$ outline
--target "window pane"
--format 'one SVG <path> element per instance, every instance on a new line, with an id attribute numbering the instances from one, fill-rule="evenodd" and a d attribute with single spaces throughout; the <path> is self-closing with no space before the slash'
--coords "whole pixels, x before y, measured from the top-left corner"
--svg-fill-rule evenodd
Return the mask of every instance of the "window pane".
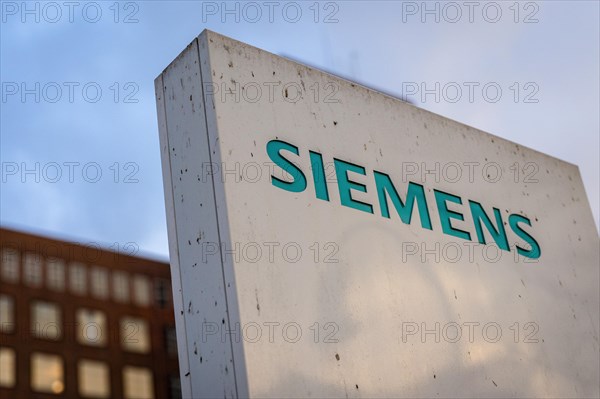
<path id="1" fill-rule="evenodd" d="M 91 271 L 91 291 L 93 296 L 100 299 L 104 299 L 108 298 L 109 294 L 109 287 L 108 272 L 106 269 L 99 267 L 94 267 Z"/>
<path id="2" fill-rule="evenodd" d="M 33 287 L 39 287 L 42 282 L 42 259 L 41 255 L 31 252 L 24 255 L 24 279 L 26 284 Z"/>
<path id="3" fill-rule="evenodd" d="M 91 346 L 104 346 L 106 343 L 108 331 L 107 327 L 106 316 L 102 311 L 81 308 L 77 310 L 76 314 L 77 332 L 77 339 L 79 343 Z"/>
<path id="4" fill-rule="evenodd" d="M 175 327 L 165 327 L 165 339 L 166 349 L 169 356 L 173 357 L 177 357 L 178 353 L 177 346 L 177 342 L 176 331 Z"/>
<path id="5" fill-rule="evenodd" d="M 171 293 L 171 286 L 168 280 L 161 279 L 157 279 L 156 282 L 155 292 L 157 305 L 162 308 L 165 308 L 170 301 Z"/>
<path id="6" fill-rule="evenodd" d="M 154 397 L 153 377 L 150 369 L 130 366 L 125 366 L 123 369 L 123 379 L 124 397 L 127 399 L 153 399 Z"/>
<path id="7" fill-rule="evenodd" d="M 86 278 L 86 269 L 84 264 L 78 263 L 72 263 L 70 266 L 69 278 L 70 284 L 70 288 L 73 293 L 80 295 L 84 295 L 87 289 Z"/>
<path id="8" fill-rule="evenodd" d="M 128 351 L 143 353 L 148 353 L 151 346 L 148 323 L 144 320 L 140 318 L 128 317 L 123 317 L 120 323 L 122 348 Z"/>
<path id="9" fill-rule="evenodd" d="M 0 333 L 10 333 L 14 331 L 15 324 L 14 317 L 14 302 L 11 296 L 4 295 L 0 295 Z"/>
<path id="10" fill-rule="evenodd" d="M 113 279 L 113 295 L 115 300 L 121 302 L 127 302 L 129 299 L 129 280 L 128 275 L 124 272 L 120 271 L 116 271 L 112 273 Z"/>
<path id="11" fill-rule="evenodd" d="M 13 387 L 15 384 L 15 353 L 13 349 L 8 348 L 4 347 L 0 347 L 0 387 Z"/>
<path id="12" fill-rule="evenodd" d="M 63 362 L 61 356 L 38 353 L 33 353 L 31 356 L 31 386 L 34 391 L 58 394 L 63 392 L 64 388 L 64 379 Z"/>
<path id="13" fill-rule="evenodd" d="M 141 275 L 135 275 L 133 280 L 133 284 L 134 292 L 133 290 L 134 300 L 135 303 L 141 306 L 146 306 L 150 305 L 151 299 L 151 292 L 150 281 L 148 277 Z"/>
<path id="14" fill-rule="evenodd" d="M 49 288 L 56 291 L 63 291 L 65 286 L 65 265 L 63 260 L 55 258 L 49 258 L 46 264 L 47 268 L 47 272 L 46 283 Z"/>
<path id="15" fill-rule="evenodd" d="M 57 305 L 52 303 L 39 301 L 33 301 L 31 307 L 31 331 L 34 337 L 51 340 L 57 340 L 61 338 L 62 334 L 62 319 L 60 307 Z"/>
<path id="16" fill-rule="evenodd" d="M 17 283 L 19 280 L 19 263 L 20 259 L 18 251 L 12 248 L 6 248 L 6 247 L 2 249 L 1 270 L 1 277 L 4 281 L 12 283 Z"/>
<path id="17" fill-rule="evenodd" d="M 106 398 L 110 397 L 110 385 L 109 368 L 107 364 L 102 362 L 89 360 L 82 360 L 78 362 L 78 384 L 79 394 L 84 397 L 102 398 Z"/>
<path id="18" fill-rule="evenodd" d="M 182 398 L 181 387 L 180 377 L 178 376 L 171 376 L 170 379 L 170 398 L 173 399 L 180 399 Z"/>

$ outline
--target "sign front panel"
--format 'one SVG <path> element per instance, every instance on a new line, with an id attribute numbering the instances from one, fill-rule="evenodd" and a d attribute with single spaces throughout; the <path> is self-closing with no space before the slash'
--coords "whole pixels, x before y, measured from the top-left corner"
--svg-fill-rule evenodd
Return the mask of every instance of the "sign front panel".
<path id="1" fill-rule="evenodd" d="M 182 314 L 178 327 L 190 374 L 182 383 L 197 397 L 222 390 L 233 396 L 282 397 L 587 396 L 598 396 L 599 351 L 598 347 L 599 303 L 598 238 L 577 167 L 357 85 L 210 32 L 203 33 L 165 72 L 157 91 L 164 96 L 158 106 L 172 110 L 162 131 L 166 191 L 173 267 L 179 273 L 174 292 L 181 292 Z M 201 353 L 220 353 L 220 361 L 206 363 Z M 206 194 L 206 201 L 187 196 L 188 192 Z M 220 377 L 206 380 L 211 365 Z M 189 282 L 194 278 L 203 279 L 204 289 Z M 214 392 L 207 391 L 207 381 L 218 382 Z M 188 301 L 197 311 L 188 313 Z"/>

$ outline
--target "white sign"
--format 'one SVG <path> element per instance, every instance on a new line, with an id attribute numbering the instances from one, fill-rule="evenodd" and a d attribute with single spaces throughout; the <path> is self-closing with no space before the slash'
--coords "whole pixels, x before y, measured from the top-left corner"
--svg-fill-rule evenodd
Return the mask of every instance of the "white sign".
<path id="1" fill-rule="evenodd" d="M 183 397 L 571 397 L 599 396 L 599 242 L 578 167 L 421 109 L 394 98 L 205 30 L 156 80 L 156 87 Z"/>

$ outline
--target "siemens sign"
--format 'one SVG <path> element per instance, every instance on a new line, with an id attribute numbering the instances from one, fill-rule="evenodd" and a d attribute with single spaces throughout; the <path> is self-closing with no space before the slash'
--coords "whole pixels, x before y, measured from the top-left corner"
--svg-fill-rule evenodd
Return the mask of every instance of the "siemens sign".
<path id="1" fill-rule="evenodd" d="M 205 30 L 155 80 L 182 394 L 186 398 L 422 397 L 598 397 L 600 276 L 598 235 L 577 166 L 444 117 L 370 89 Z M 257 82 L 325 89 L 318 95 L 264 96 L 251 101 L 241 93 Z M 335 87 L 337 103 L 326 100 L 329 87 Z M 214 86 L 225 96 L 215 97 Z"/>
<path id="2" fill-rule="evenodd" d="M 497 208 L 493 208 L 493 220 L 480 203 L 470 199 L 464 202 L 460 196 L 440 190 L 433 190 L 436 204 L 435 208 L 439 217 L 440 226 L 444 234 L 472 241 L 472 233 L 452 226 L 452 219 L 464 221 L 463 213 L 448 208 L 448 203 L 466 206 L 466 202 L 474 222 L 475 235 L 479 244 L 486 244 L 484 228 L 489 232 L 500 249 L 511 251 L 501 211 Z M 421 184 L 409 181 L 403 201 L 394 183 L 388 174 L 373 169 L 373 178 L 377 194 L 380 215 L 390 219 L 390 201 L 404 224 L 411 224 L 413 212 L 416 203 L 422 228 L 434 230 L 424 188 Z M 273 186 L 292 192 L 302 192 L 307 188 L 308 182 L 305 174 L 296 163 L 285 157 L 283 153 L 300 156 L 299 147 L 281 140 L 270 140 L 266 146 L 267 154 L 274 163 L 293 178 L 290 182 L 271 175 L 271 182 Z M 334 157 L 334 167 L 341 205 L 361 211 L 374 214 L 374 205 L 352 198 L 352 190 L 367 193 L 367 185 L 351 179 L 348 172 L 366 176 L 368 171 L 362 166 Z M 541 254 L 540 246 L 533 236 L 524 229 L 523 225 L 531 226 L 531 222 L 527 217 L 517 214 L 509 214 L 508 224 L 513 233 L 528 244 L 530 248 L 515 245 L 518 254 L 533 259 L 539 258 Z M 317 198 L 326 201 L 330 201 L 329 190 L 326 183 L 325 169 L 322 156 L 319 152 L 309 151 L 309 155 L 312 172 L 312 180 Z"/>

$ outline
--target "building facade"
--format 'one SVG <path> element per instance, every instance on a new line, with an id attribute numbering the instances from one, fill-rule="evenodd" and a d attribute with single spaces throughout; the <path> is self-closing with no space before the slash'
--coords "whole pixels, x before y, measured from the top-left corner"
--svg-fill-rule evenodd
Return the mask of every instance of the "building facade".
<path id="1" fill-rule="evenodd" d="M 180 398 L 180 385 L 169 264 L 127 255 L 124 250 L 110 251 L 102 249 L 96 244 L 80 244 L 65 242 L 6 229 L 0 229 L 0 398 L 114 398 Z"/>

